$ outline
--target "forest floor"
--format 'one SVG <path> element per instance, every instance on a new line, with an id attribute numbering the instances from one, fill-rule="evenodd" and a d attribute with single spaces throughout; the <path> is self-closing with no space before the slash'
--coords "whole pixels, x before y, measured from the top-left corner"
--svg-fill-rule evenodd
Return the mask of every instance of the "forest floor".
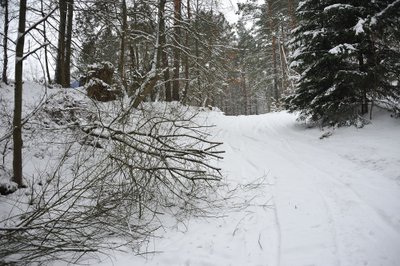
<path id="1" fill-rule="evenodd" d="M 217 125 L 212 131 L 216 139 L 224 141 L 225 159 L 220 162 L 229 185 L 239 187 L 234 200 L 243 208 L 221 210 L 220 216 L 192 219 L 183 226 L 167 230 L 163 238 L 154 240 L 148 250 L 161 252 L 137 257 L 126 254 L 115 254 L 113 265 L 219 265 L 279 265 L 283 266 L 306 265 L 326 266 L 335 265 L 349 266 L 368 265 L 400 265 L 400 120 L 393 119 L 387 111 L 376 110 L 372 123 L 361 129 L 350 127 L 327 131 L 307 127 L 298 123 L 295 116 L 284 112 L 255 116 L 228 117 L 216 112 L 204 114 L 210 124 Z M 111 260 L 105 260 L 102 265 L 111 265 Z M 331 135 L 321 139 L 321 135 Z"/>

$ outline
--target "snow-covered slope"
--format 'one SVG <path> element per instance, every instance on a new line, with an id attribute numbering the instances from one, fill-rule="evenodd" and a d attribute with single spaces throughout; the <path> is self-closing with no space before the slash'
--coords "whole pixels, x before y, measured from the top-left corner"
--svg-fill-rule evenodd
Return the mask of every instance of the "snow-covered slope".
<path id="1" fill-rule="evenodd" d="M 157 250 L 161 252 L 140 257 L 117 254 L 113 265 L 285 265 L 289 266 L 298 265 L 400 265 L 400 121 L 391 118 L 387 112 L 378 110 L 371 124 L 362 129 L 351 127 L 334 130 L 331 137 L 319 139 L 324 133 L 317 129 L 308 129 L 295 121 L 295 116 L 284 112 L 257 116 L 226 117 L 219 113 L 208 113 L 208 120 L 215 125 L 216 138 L 224 140 L 225 160 L 220 163 L 231 186 L 242 184 L 232 200 L 242 207 L 237 209 L 229 207 L 219 213 L 220 217 L 192 219 L 185 227 L 167 230 L 163 239 L 158 239 L 149 245 L 149 251 Z M 111 260 L 105 260 L 102 265 L 111 265 Z"/>

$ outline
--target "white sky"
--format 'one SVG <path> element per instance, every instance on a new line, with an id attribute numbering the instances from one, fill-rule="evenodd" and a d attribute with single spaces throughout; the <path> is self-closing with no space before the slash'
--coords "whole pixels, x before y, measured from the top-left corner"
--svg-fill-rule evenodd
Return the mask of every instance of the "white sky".
<path id="1" fill-rule="evenodd" d="M 236 13 L 238 10 L 237 4 L 240 3 L 244 3 L 248 0 L 215 0 L 216 5 L 217 5 L 219 10 L 223 13 L 224 13 L 226 18 L 230 23 L 234 23 L 238 21 L 238 15 L 236 15 Z M 257 0 L 258 4 L 260 4 L 264 2 L 266 0 Z"/>
<path id="2" fill-rule="evenodd" d="M 220 11 L 225 14 L 226 19 L 231 23 L 233 23 L 237 22 L 238 18 L 239 17 L 235 14 L 238 10 L 237 5 L 237 3 L 241 3 L 247 1 L 245 0 L 216 0 L 218 6 Z"/>
<path id="3" fill-rule="evenodd" d="M 243 3 L 247 0 L 214 0 L 214 3 L 221 12 L 225 14 L 226 19 L 231 23 L 234 23 L 238 21 L 238 16 L 235 14 L 238 10 L 237 3 Z M 33 77 L 38 78 L 43 76 L 42 66 L 34 59 L 31 57 L 24 63 L 24 76 L 29 78 Z M 13 64 L 14 66 L 13 58 L 10 58 L 9 62 L 8 71 L 8 75 L 10 79 L 14 78 Z M 26 47 L 29 47 L 29 42 L 27 40 Z M 14 33 L 10 32 L 10 37 L 12 37 Z M 0 54 L 0 58 L 2 62 L 2 54 Z M 40 55 L 44 51 L 39 51 Z M 2 17 L 1 15 L 0 22 L 2 22 Z M 14 29 L 16 26 L 14 24 Z"/>

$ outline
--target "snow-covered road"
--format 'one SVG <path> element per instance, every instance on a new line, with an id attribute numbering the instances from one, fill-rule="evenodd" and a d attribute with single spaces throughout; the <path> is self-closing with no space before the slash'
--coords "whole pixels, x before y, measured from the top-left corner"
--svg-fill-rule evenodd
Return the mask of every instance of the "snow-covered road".
<path id="1" fill-rule="evenodd" d="M 320 140 L 321 131 L 306 129 L 295 123 L 293 115 L 279 113 L 262 116 L 231 118 L 227 117 L 219 122 L 220 133 L 226 144 L 227 154 L 226 163 L 230 168 L 235 167 L 230 176 L 241 173 L 241 178 L 268 173 L 268 177 L 274 181 L 272 189 L 277 232 L 276 265 L 400 265 L 400 151 L 399 126 L 392 128 L 386 124 L 372 125 L 360 130 L 350 128 L 338 130 L 332 137 Z"/>
<path id="2" fill-rule="evenodd" d="M 148 256 L 147 260 L 141 257 L 117 257 L 116 265 L 238 265 L 278 265 L 282 266 L 311 265 L 321 266 L 340 265 L 344 266 L 373 265 L 400 265 L 400 121 L 391 119 L 387 113 L 380 112 L 372 123 L 363 129 L 343 128 L 334 131 L 332 137 L 319 139 L 323 133 L 318 129 L 307 129 L 295 122 L 295 116 L 285 113 L 278 113 L 256 116 L 227 117 L 217 113 L 210 113 L 209 121 L 215 125 L 216 138 L 224 140 L 225 160 L 219 163 L 231 186 L 242 185 L 234 200 L 239 204 L 245 204 L 246 208 L 222 211 L 220 218 L 192 219 L 183 230 L 168 230 L 164 239 L 155 241 L 150 248 L 163 251 L 159 254 Z"/>

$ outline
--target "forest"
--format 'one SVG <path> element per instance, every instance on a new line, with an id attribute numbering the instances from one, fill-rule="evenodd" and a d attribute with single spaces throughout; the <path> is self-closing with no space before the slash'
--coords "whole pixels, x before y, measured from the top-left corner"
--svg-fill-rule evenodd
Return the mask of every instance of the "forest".
<path id="1" fill-rule="evenodd" d="M 192 0 L 0 0 L 1 25 L 0 140 L 0 265 L 38 265 L 63 261 L 69 263 L 83 263 L 88 254 L 108 254 L 112 251 L 129 247 L 135 255 L 147 253 L 142 248 L 169 223 L 176 225 L 194 217 L 216 216 L 223 205 L 233 211 L 251 206 L 251 201 L 237 201 L 237 193 L 255 199 L 247 194 L 257 191 L 262 183 L 228 185 L 224 164 L 225 154 L 229 159 L 229 135 L 219 136 L 213 123 L 226 123 L 217 114 L 262 124 L 262 115 L 271 115 L 271 123 L 282 126 L 273 116 L 280 113 L 282 121 L 291 120 L 285 115 L 295 114 L 297 123 L 323 132 L 320 139 L 329 138 L 337 128 L 354 127 L 360 129 L 374 121 L 374 110 L 386 110 L 395 121 L 400 115 L 400 0 L 248 0 L 244 1 Z M 226 15 L 226 9 L 235 10 L 234 20 Z M 263 250 L 259 235 L 258 245 Z"/>

